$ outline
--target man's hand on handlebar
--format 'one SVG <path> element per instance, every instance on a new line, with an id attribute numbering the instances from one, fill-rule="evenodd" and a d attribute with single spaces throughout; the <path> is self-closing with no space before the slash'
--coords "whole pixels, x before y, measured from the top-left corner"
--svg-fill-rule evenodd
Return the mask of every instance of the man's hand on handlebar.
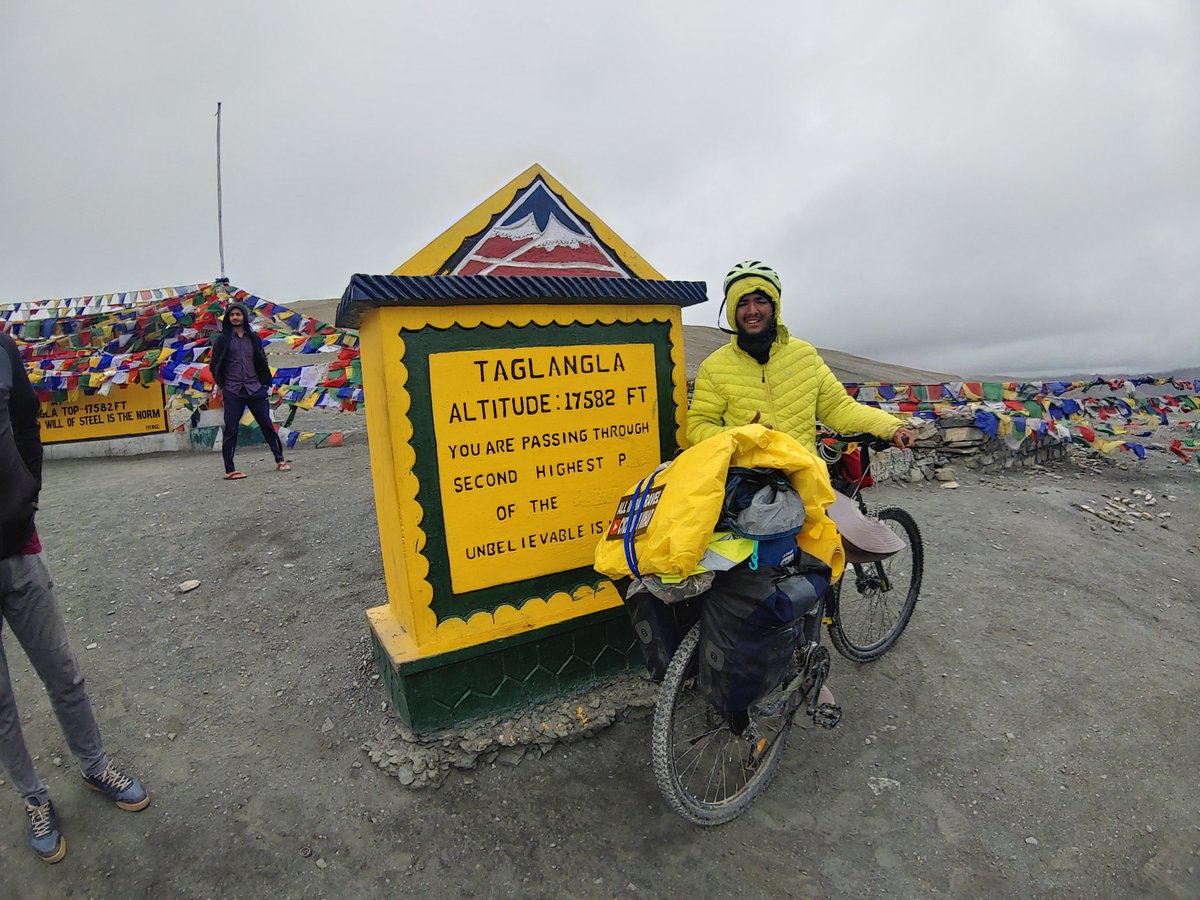
<path id="1" fill-rule="evenodd" d="M 884 450 L 891 448 L 910 449 L 915 448 L 915 437 L 910 428 L 902 427 L 895 431 L 890 439 L 877 436 L 869 433 L 849 434 L 830 433 L 827 429 L 819 435 L 819 441 L 838 443 L 843 445 L 860 444 L 864 445 L 873 451 Z"/>

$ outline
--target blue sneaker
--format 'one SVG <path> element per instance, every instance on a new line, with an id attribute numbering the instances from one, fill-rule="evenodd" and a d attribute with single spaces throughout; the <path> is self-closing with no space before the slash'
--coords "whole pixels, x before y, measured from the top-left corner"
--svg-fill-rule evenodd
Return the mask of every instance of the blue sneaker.
<path id="1" fill-rule="evenodd" d="M 29 822 L 30 845 L 43 861 L 52 864 L 62 860 L 66 852 L 66 843 L 61 835 L 56 814 L 52 803 L 48 799 L 44 804 L 34 799 L 26 800 L 26 811 Z"/>
<path id="2" fill-rule="evenodd" d="M 150 802 L 147 792 L 139 781 L 116 770 L 110 763 L 104 771 L 94 776 L 83 775 L 85 785 L 93 790 L 103 793 L 120 808 L 129 811 L 143 810 Z"/>

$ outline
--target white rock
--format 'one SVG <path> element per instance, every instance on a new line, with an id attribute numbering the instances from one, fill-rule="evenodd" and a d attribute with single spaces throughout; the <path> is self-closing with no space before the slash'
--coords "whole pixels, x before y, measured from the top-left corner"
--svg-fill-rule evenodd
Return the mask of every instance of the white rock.
<path id="1" fill-rule="evenodd" d="M 1031 845 L 1038 845 L 1039 843 L 1035 837 L 1030 836 L 1025 839 L 1025 843 Z"/>
<path id="2" fill-rule="evenodd" d="M 959 487 L 959 484 L 955 481 L 947 481 L 942 483 L 942 487 L 948 489 L 955 489 Z"/>
<path id="3" fill-rule="evenodd" d="M 181 593 L 186 593 L 195 589 L 200 586 L 201 582 L 195 579 L 191 579 L 183 582 L 178 585 L 178 591 Z"/>
<path id="4" fill-rule="evenodd" d="M 893 789 L 897 789 L 901 786 L 898 781 L 889 778 L 872 776 L 868 778 L 868 786 L 875 796 L 879 796 L 886 790 Z"/>

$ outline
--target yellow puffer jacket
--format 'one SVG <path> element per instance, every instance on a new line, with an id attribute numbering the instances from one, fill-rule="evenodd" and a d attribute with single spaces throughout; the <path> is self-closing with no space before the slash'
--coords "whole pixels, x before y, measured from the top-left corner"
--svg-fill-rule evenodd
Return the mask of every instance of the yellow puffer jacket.
<path id="1" fill-rule="evenodd" d="M 737 346 L 735 335 L 727 345 L 716 350 L 700 365 L 686 425 L 686 438 L 690 445 L 698 443 L 726 429 L 751 423 L 758 414 L 758 421 L 790 435 L 807 448 L 815 448 L 817 420 L 840 433 L 869 433 L 889 439 L 903 423 L 886 412 L 860 404 L 851 398 L 811 344 L 791 337 L 783 323 L 777 323 L 777 336 L 765 366 Z"/>
<path id="2" fill-rule="evenodd" d="M 654 487 L 663 489 L 646 515 L 650 518 L 634 541 L 639 571 L 682 578 L 691 574 L 706 551 L 724 504 L 728 469 L 733 466 L 770 468 L 782 471 L 804 501 L 806 518 L 796 540 L 799 547 L 830 566 L 834 579 L 842 574 L 845 559 L 840 535 L 826 511 L 835 498 L 824 461 L 786 434 L 757 425 L 726 430 L 678 455 L 654 477 Z M 595 569 L 613 578 L 631 575 L 620 533 L 600 539 L 595 551 Z"/>

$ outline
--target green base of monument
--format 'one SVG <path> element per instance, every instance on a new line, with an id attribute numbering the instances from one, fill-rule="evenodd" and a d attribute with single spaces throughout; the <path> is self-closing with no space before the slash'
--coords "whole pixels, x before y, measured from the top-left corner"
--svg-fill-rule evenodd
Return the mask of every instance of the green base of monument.
<path id="1" fill-rule="evenodd" d="M 537 704 L 644 663 L 626 611 L 620 607 L 489 643 L 395 666 L 372 630 L 373 655 L 401 719 L 418 732 L 430 732 L 464 722 Z"/>

